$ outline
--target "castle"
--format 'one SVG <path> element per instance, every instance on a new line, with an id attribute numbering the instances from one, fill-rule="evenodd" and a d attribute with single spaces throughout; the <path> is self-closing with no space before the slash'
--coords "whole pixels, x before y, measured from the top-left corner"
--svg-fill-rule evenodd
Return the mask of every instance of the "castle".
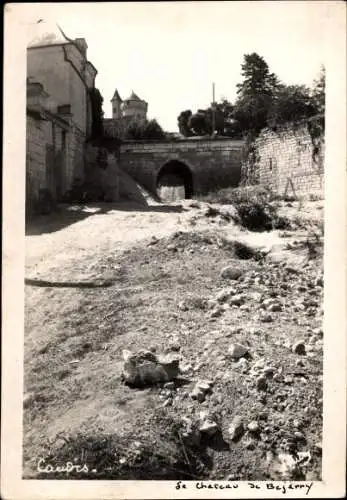
<path id="1" fill-rule="evenodd" d="M 112 108 L 112 119 L 104 119 L 104 130 L 107 136 L 123 138 L 126 130 L 130 123 L 138 122 L 144 122 L 147 118 L 148 103 L 140 98 L 132 91 L 131 95 L 127 99 L 122 100 L 117 89 L 116 89 L 111 100 Z"/>

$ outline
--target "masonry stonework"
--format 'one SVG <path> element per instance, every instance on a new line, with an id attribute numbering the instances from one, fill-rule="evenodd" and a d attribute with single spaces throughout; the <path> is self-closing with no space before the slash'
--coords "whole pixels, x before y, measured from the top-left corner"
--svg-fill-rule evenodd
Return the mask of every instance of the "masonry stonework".
<path id="1" fill-rule="evenodd" d="M 313 140 L 309 132 L 307 123 L 298 126 L 288 125 L 280 130 L 275 132 L 267 129 L 262 132 L 255 142 L 257 162 L 255 167 L 257 182 L 262 185 L 268 186 L 276 193 L 282 196 L 286 194 L 302 196 L 313 194 L 323 198 L 324 188 L 324 138 L 323 133 Z"/>
<path id="2" fill-rule="evenodd" d="M 179 162 L 189 169 L 193 182 L 193 194 L 203 194 L 214 189 L 230 186 L 237 186 L 240 181 L 243 150 L 244 142 L 239 140 L 226 139 L 206 139 L 202 140 L 185 140 L 170 142 L 124 142 L 120 148 L 120 167 L 141 184 L 153 192 L 157 192 L 157 182 L 159 173 L 164 166 L 173 161 Z"/>

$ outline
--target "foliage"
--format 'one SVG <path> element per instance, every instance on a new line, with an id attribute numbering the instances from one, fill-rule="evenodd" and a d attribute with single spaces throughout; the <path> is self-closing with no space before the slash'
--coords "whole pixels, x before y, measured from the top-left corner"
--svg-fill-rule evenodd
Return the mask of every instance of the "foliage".
<path id="1" fill-rule="evenodd" d="M 233 117 L 233 111 L 234 107 L 230 102 L 223 98 L 221 102 L 217 102 L 205 109 L 199 109 L 194 115 L 191 110 L 182 111 L 178 118 L 178 127 L 181 134 L 186 137 L 195 136 L 211 135 L 214 132 L 221 136 L 240 136 L 240 130 L 239 123 Z M 213 125 L 213 119 L 214 121 L 214 128 Z"/>
<path id="2" fill-rule="evenodd" d="M 166 135 L 163 129 L 155 119 L 150 120 L 146 120 L 142 122 L 136 122 L 138 121 L 131 122 L 125 132 L 124 137 L 127 140 L 158 140 L 165 139 Z"/>
<path id="3" fill-rule="evenodd" d="M 309 88 L 303 85 L 291 85 L 289 86 L 281 84 L 276 89 L 271 109 L 269 112 L 269 124 L 280 125 L 289 122 L 296 122 L 314 116 L 318 111 L 311 96 Z"/>
<path id="4" fill-rule="evenodd" d="M 235 118 L 239 121 L 243 130 L 253 130 L 256 134 L 267 125 L 268 116 L 273 102 L 275 91 L 279 84 L 277 77 L 271 73 L 267 64 L 263 58 L 255 53 L 244 55 L 244 62 L 242 65 L 242 75 L 244 79 L 242 83 L 237 85 L 237 98 L 233 114 Z"/>
<path id="5" fill-rule="evenodd" d="M 192 115 L 192 111 L 190 110 L 184 110 L 186 111 L 182 111 L 178 117 L 178 125 L 179 131 L 184 137 L 188 137 L 192 134 L 188 124 L 189 120 Z"/>
<path id="6" fill-rule="evenodd" d="M 232 103 L 225 98 L 206 109 L 199 109 L 195 114 L 190 110 L 182 111 L 178 118 L 178 125 L 180 133 L 186 137 L 197 135 L 210 135 L 214 132 L 220 135 L 238 138 L 247 136 L 248 143 L 252 143 L 263 128 L 270 126 L 274 128 L 279 125 L 290 122 L 297 122 L 311 117 L 317 114 L 324 114 L 325 106 L 325 69 L 322 67 L 319 77 L 314 83 L 313 90 L 304 85 L 287 85 L 281 82 L 275 74 L 271 72 L 264 58 L 255 53 L 245 55 L 241 70 L 243 81 L 237 85 L 237 97 L 235 103 Z M 215 126 L 213 131 L 212 120 L 213 110 L 215 114 Z"/>
<path id="7" fill-rule="evenodd" d="M 103 116 L 104 114 L 102 108 L 103 98 L 100 92 L 97 88 L 93 87 L 93 88 L 89 90 L 89 94 L 91 105 L 92 118 L 91 135 L 91 139 L 100 139 L 103 135 Z"/>
<path id="8" fill-rule="evenodd" d="M 290 225 L 288 220 L 278 214 L 278 207 L 274 202 L 275 196 L 270 190 L 262 186 L 252 186 L 245 188 L 235 188 L 223 189 L 210 194 L 202 198 L 203 201 L 207 201 L 211 203 L 230 204 L 236 208 L 238 217 L 237 222 L 242 226 L 252 231 L 260 231 L 276 229 L 288 229 Z"/>
<path id="9" fill-rule="evenodd" d="M 326 67 L 322 66 L 318 78 L 314 82 L 312 93 L 312 99 L 318 113 L 323 115 L 325 112 L 325 87 L 326 75 L 325 68 Z"/>

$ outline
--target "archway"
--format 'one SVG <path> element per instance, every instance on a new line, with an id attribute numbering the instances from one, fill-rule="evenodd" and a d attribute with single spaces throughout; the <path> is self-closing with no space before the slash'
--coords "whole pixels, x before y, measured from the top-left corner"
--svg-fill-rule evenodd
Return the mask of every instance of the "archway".
<path id="1" fill-rule="evenodd" d="M 177 160 L 171 160 L 163 166 L 158 175 L 156 184 L 157 196 L 164 201 L 173 201 L 181 199 L 188 199 L 192 197 L 193 193 L 193 179 L 191 171 L 185 164 Z"/>

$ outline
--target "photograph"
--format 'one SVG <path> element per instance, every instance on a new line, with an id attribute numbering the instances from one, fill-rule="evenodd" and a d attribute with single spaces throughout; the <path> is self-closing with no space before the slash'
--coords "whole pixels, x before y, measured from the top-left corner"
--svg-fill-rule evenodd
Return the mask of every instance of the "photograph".
<path id="1" fill-rule="evenodd" d="M 326 223 L 328 182 L 326 178 L 328 142 L 326 130 L 329 76 L 329 39 L 334 6 L 342 15 L 341 2 L 117 2 L 10 4 L 8 14 L 20 16 L 21 36 L 25 38 L 25 74 L 23 82 L 23 181 L 24 315 L 23 349 L 20 415 L 22 422 L 19 478 L 29 484 L 72 481 L 76 483 L 106 481 L 171 481 L 171 495 L 187 493 L 188 485 L 194 485 L 194 495 L 205 495 L 209 488 L 237 497 L 240 482 L 246 482 L 252 495 L 261 481 L 271 493 L 301 496 L 313 495 L 314 484 L 324 481 L 326 406 L 325 355 L 328 332 L 325 315 L 327 234 Z"/>

